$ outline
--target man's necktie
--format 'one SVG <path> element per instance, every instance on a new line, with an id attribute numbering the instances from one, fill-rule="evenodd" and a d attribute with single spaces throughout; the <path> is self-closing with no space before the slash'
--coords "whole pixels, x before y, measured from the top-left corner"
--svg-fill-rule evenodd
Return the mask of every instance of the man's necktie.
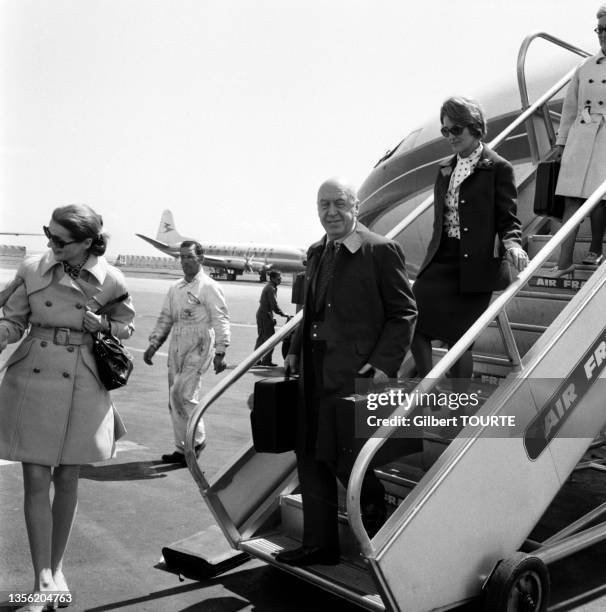
<path id="1" fill-rule="evenodd" d="M 321 312 L 323 309 L 325 304 L 327 289 L 333 274 L 336 250 L 334 242 L 330 240 L 327 244 L 323 253 L 319 268 L 315 294 L 315 308 L 316 312 Z"/>

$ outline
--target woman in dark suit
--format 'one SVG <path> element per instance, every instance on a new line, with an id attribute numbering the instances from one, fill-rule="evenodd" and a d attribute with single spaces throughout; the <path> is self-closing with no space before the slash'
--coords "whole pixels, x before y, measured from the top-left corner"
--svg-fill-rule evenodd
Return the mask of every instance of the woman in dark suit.
<path id="1" fill-rule="evenodd" d="M 507 259 L 519 272 L 528 264 L 527 256 L 521 246 L 521 224 L 516 215 L 517 193 L 512 165 L 481 142 L 486 133 L 486 122 L 482 111 L 477 102 L 460 97 L 445 100 L 440 112 L 443 136 L 447 138 L 456 155 L 441 164 L 434 188 L 434 218 L 433 235 L 413 289 L 419 310 L 419 316 L 411 348 L 419 375 L 425 377 L 432 368 L 431 339 L 439 339 L 453 346 L 487 307 L 493 290 L 502 288 L 501 253 L 505 249 Z M 471 347 L 453 367 L 451 373 L 455 379 L 470 379 L 473 371 Z"/>

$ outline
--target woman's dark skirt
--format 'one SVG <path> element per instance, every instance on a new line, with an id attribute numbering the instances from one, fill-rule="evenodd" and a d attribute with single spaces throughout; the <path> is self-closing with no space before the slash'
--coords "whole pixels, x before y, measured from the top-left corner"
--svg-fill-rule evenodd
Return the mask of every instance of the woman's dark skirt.
<path id="1" fill-rule="evenodd" d="M 414 284 L 413 289 L 418 309 L 417 331 L 431 339 L 438 339 L 451 344 L 455 343 L 469 328 L 489 305 L 492 292 L 462 293 L 460 289 L 459 239 L 442 236 L 438 251 L 428 266 Z"/>

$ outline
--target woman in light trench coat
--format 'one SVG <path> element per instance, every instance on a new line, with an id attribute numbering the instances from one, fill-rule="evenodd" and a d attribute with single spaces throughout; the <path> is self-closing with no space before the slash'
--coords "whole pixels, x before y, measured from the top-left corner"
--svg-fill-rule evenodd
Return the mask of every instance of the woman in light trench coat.
<path id="1" fill-rule="evenodd" d="M 108 238 L 102 231 L 102 218 L 86 205 L 69 205 L 55 209 L 48 227 L 44 227 L 50 249 L 45 254 L 24 259 L 17 275 L 23 282 L 6 302 L 0 324 L 0 351 L 21 338 L 29 326 L 29 332 L 8 360 L 0 389 L 0 458 L 22 462 L 24 485 L 24 511 L 34 571 L 34 593 L 40 593 L 39 600 L 21 609 L 30 612 L 39 612 L 44 609 L 44 591 L 69 591 L 63 572 L 63 558 L 77 507 L 77 490 L 80 465 L 113 457 L 116 438 L 125 431 L 108 392 L 100 381 L 92 351 L 92 332 L 109 329 L 121 339 L 132 335 L 134 311 L 129 297 L 113 306 L 107 316 L 94 314 L 102 305 L 126 293 L 123 275 L 103 258 Z M 50 482 L 55 486 L 52 506 L 50 502 Z"/>
<path id="2" fill-rule="evenodd" d="M 598 9 L 596 31 L 600 45 L 600 52 L 584 61 L 577 69 L 569 85 L 562 110 L 562 117 L 556 141 L 559 150 L 556 159 L 561 157 L 561 168 L 555 193 L 566 197 L 563 222 L 567 221 L 606 178 L 606 3 Z M 584 264 L 598 265 L 603 261 L 602 248 L 603 235 L 606 228 L 606 202 L 604 198 L 591 212 L 591 242 L 588 253 L 583 260 Z M 573 255 L 578 227 L 562 245 L 559 259 L 555 272 L 559 276 L 573 271 Z"/>

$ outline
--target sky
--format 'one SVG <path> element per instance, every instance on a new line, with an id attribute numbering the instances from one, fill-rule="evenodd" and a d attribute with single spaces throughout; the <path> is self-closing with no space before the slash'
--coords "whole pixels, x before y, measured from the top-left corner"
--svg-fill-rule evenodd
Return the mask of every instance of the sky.
<path id="1" fill-rule="evenodd" d="M 599 48 L 593 30 L 598 2 L 590 0 L 442 0 L 410 2 L 403 0 L 45 0 L 0 0 L 0 231 L 39 232 L 56 206 L 84 201 L 104 216 L 105 229 L 111 236 L 108 254 L 161 254 L 135 236 L 135 232 L 155 236 L 162 210 L 172 209 L 179 232 L 206 242 L 269 242 L 305 247 L 323 234 L 315 210 L 316 189 L 325 178 L 337 175 L 361 184 L 379 158 L 427 118 L 437 117 L 442 100 L 458 93 L 479 98 L 497 83 L 516 83 L 516 56 L 523 37 L 534 30 L 543 30 L 594 52 Z M 22 244 L 35 251 L 46 248 L 43 237 L 0 236 L 0 244 Z M 543 42 L 529 54 L 529 64 L 560 60 Z"/>

